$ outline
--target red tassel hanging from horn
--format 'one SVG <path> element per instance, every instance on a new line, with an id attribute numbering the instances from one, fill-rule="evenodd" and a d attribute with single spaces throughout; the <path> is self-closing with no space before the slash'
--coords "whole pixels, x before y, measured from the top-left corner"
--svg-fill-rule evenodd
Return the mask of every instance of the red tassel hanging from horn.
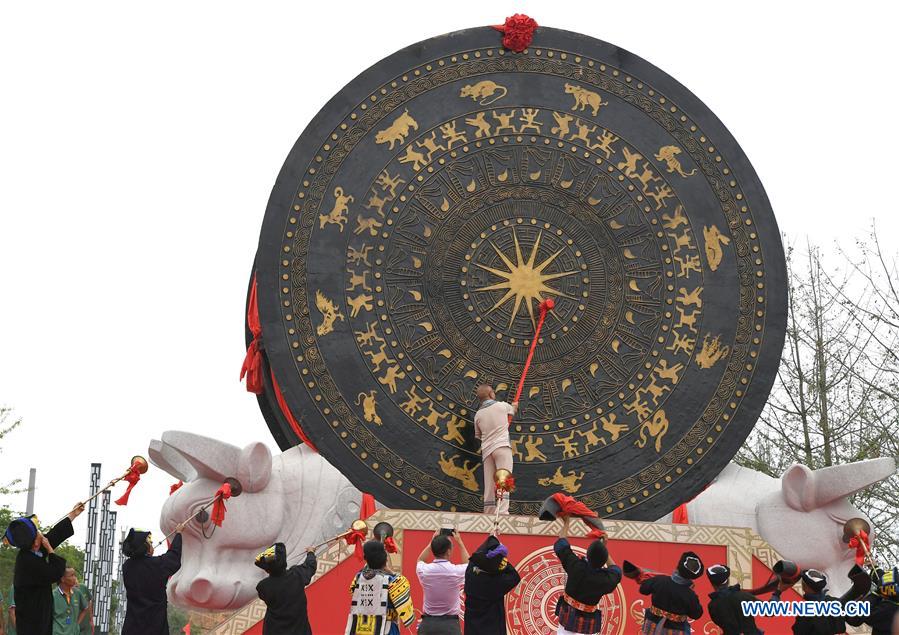
<path id="1" fill-rule="evenodd" d="M 124 480 L 128 482 L 128 486 L 122 496 L 115 500 L 115 504 L 122 506 L 127 505 L 131 492 L 140 479 L 140 473 L 137 468 L 133 463 L 128 472 L 124 477 Z"/>
<path id="2" fill-rule="evenodd" d="M 225 517 L 226 509 L 224 501 L 230 498 L 232 494 L 231 489 L 231 485 L 228 483 L 224 483 L 215 494 L 215 499 L 210 517 L 211 521 L 216 525 L 220 527 Z"/>
<path id="3" fill-rule="evenodd" d="M 856 535 L 849 539 L 848 546 L 855 549 L 855 561 L 858 566 L 864 566 L 866 553 L 870 548 L 870 544 L 868 534 L 862 530 Z"/>

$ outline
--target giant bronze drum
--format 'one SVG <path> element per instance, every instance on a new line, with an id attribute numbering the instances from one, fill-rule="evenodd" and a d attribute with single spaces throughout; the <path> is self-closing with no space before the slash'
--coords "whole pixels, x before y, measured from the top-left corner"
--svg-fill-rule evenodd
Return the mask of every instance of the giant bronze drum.
<path id="1" fill-rule="evenodd" d="M 758 177 L 734 138 L 707 107 L 673 78 L 628 51 L 584 35 L 541 27 L 521 54 L 503 49 L 498 32 L 486 26 L 435 37 L 401 50 L 364 71 L 326 104 L 295 143 L 276 181 L 266 212 L 254 266 L 267 374 L 260 405 L 280 446 L 298 443 L 298 425 L 320 452 L 356 485 L 390 507 L 447 510 L 481 510 L 482 469 L 473 427 L 476 386 L 491 383 L 501 399 L 511 400 L 533 337 L 539 302 L 552 297 L 556 308 L 546 318 L 511 432 L 517 484 L 511 511 L 534 514 L 544 499 L 558 490 L 575 496 L 604 516 L 652 521 L 696 495 L 734 455 L 755 424 L 775 377 L 785 331 L 786 286 L 784 253 L 773 213 Z M 295 421 L 289 421 L 273 393 L 272 374 Z"/>

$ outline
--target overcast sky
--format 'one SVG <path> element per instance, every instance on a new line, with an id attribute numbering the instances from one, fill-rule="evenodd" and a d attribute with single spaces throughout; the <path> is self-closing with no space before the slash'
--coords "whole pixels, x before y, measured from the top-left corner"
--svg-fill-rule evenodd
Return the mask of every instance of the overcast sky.
<path id="1" fill-rule="evenodd" d="M 803 244 L 806 237 L 832 252 L 835 240 L 848 246 L 876 220 L 887 249 L 899 250 L 896 163 L 899 140 L 896 121 L 896 11 L 892 3 L 552 2 L 218 2 L 29 2 L 3 3 L 0 12 L 0 326 L 4 340 L 0 369 L 0 403 L 15 408 L 25 425 L 2 442 L 0 482 L 27 475 L 29 466 L 38 468 L 37 513 L 49 523 L 87 495 L 90 461 L 103 462 L 105 481 L 125 469 L 132 454 L 146 452 L 148 441 L 168 429 L 190 430 L 241 445 L 260 439 L 274 445 L 254 400 L 237 380 L 242 359 L 245 292 L 267 197 L 289 148 L 320 107 L 359 72 L 397 49 L 442 32 L 498 22 L 515 11 L 527 12 L 541 24 L 578 31 L 618 44 L 672 74 L 705 102 L 734 134 L 761 176 L 783 232 Z M 174 478 L 153 469 L 120 512 L 120 523 L 158 530 L 158 511 Z M 84 543 L 85 520 L 78 520 L 74 542 Z M 24 509 L 22 494 L 0 502 Z"/>

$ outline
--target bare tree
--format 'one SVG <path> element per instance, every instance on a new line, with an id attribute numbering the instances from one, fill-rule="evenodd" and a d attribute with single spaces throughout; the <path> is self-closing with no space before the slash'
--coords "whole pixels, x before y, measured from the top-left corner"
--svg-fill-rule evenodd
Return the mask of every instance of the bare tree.
<path id="1" fill-rule="evenodd" d="M 792 245 L 788 250 L 789 298 L 785 347 L 774 388 L 757 426 L 735 460 L 744 465 L 778 477 L 794 461 L 816 468 L 877 457 L 898 455 L 899 417 L 897 339 L 899 332 L 899 313 L 886 311 L 884 298 L 893 297 L 899 310 L 899 298 L 893 285 L 875 277 L 870 254 L 854 262 L 841 253 L 838 266 L 828 266 L 819 249 L 809 245 L 801 256 Z M 893 562 L 899 554 L 899 477 L 894 477 L 856 495 L 853 502 L 870 517 L 878 530 L 878 546 Z M 881 254 L 878 241 L 871 246 Z"/>
<path id="2" fill-rule="evenodd" d="M 2 441 L 9 433 L 20 425 L 22 421 L 21 418 L 14 418 L 12 414 L 12 409 L 7 407 L 0 407 L 0 441 Z M 0 495 L 6 495 L 18 493 L 24 491 L 16 487 L 21 483 L 21 479 L 16 479 L 4 485 L 0 485 Z M 0 452 L 2 452 L 2 446 L 0 446 Z"/>

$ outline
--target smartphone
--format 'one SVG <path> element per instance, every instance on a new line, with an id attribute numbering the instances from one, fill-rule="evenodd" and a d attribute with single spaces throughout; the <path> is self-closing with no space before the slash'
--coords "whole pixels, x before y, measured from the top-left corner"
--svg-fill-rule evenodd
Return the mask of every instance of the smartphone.
<path id="1" fill-rule="evenodd" d="M 454 535 L 455 531 L 453 528 L 449 528 L 445 527 L 440 529 L 440 535 L 446 536 L 450 537 Z"/>

